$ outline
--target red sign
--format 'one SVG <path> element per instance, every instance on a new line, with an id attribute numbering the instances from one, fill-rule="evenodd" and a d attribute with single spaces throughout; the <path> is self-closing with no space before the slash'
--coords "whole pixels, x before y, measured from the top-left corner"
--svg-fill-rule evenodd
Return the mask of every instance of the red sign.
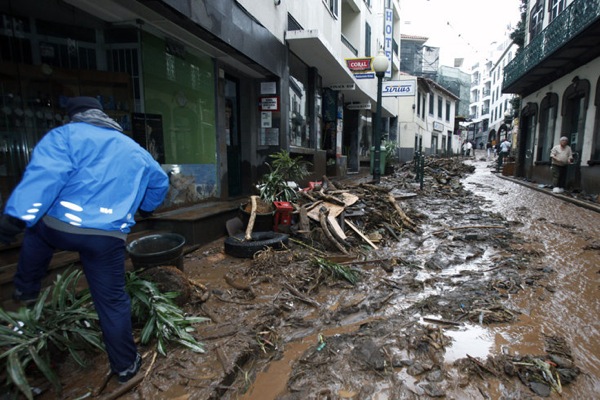
<path id="1" fill-rule="evenodd" d="M 279 111 L 279 100 L 278 96 L 273 96 L 271 97 L 261 97 L 260 100 L 260 111 Z"/>
<path id="2" fill-rule="evenodd" d="M 356 73 L 368 71 L 372 71 L 372 58 L 370 57 L 368 58 L 357 58 L 345 59 L 347 66 L 351 72 Z"/>

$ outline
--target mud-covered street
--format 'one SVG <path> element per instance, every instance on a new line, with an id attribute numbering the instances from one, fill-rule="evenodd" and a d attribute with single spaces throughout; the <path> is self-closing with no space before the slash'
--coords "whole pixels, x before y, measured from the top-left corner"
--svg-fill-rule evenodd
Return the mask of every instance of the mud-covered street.
<path id="1" fill-rule="evenodd" d="M 211 321 L 197 326 L 196 336 L 206 347 L 206 353 L 199 354 L 171 345 L 167 357 L 156 355 L 153 347 L 142 348 L 144 379 L 121 397 L 127 399 L 242 399 L 246 400 L 293 399 L 383 399 L 444 398 L 462 399 L 593 398 L 600 392 L 600 339 L 598 290 L 600 282 L 600 214 L 495 175 L 486 161 L 455 161 L 457 165 L 433 162 L 427 165 L 422 191 L 411 168 L 398 168 L 394 175 L 383 177 L 380 192 L 359 181 L 337 183 L 338 189 L 358 195 L 359 200 L 346 215 L 372 244 L 347 227 L 347 255 L 315 236 L 301 241 L 291 234 L 287 249 L 261 252 L 253 259 L 236 258 L 223 253 L 223 239 L 185 255 L 183 275 L 172 268 L 157 279 L 164 283 L 178 275 L 188 297 L 182 307 L 191 315 L 205 316 Z M 118 398 L 120 387 L 113 378 L 103 388 L 106 360 L 101 354 L 83 371 L 69 362 L 59 365 L 65 400 L 88 397 Z M 383 205 L 389 192 L 414 226 L 409 230 L 406 223 L 393 225 L 395 210 Z M 37 397 L 44 400 L 56 397 L 50 389 Z"/>

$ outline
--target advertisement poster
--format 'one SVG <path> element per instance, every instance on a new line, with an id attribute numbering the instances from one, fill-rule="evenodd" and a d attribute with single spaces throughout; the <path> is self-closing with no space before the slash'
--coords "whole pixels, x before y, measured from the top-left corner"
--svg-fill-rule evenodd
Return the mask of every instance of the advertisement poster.
<path id="1" fill-rule="evenodd" d="M 275 146 L 279 145 L 279 128 L 261 128 L 260 131 L 259 145 L 268 146 Z"/>
<path id="2" fill-rule="evenodd" d="M 133 113 L 133 123 L 132 127 L 133 139 L 150 153 L 157 162 L 164 165 L 165 161 L 163 130 L 162 115 L 157 114 Z"/>

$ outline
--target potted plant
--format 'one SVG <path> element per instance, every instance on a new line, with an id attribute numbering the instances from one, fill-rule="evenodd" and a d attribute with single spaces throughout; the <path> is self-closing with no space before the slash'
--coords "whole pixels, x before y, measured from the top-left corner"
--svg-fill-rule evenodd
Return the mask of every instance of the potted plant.
<path id="1" fill-rule="evenodd" d="M 255 225 L 257 231 L 266 230 L 271 230 L 273 223 L 274 208 L 273 201 L 285 201 L 292 202 L 297 198 L 296 181 L 303 179 L 309 174 L 308 167 L 312 164 L 299 157 L 291 157 L 287 151 L 282 150 L 268 156 L 274 161 L 265 164 L 269 167 L 269 172 L 265 173 L 259 182 L 257 186 L 259 193 L 259 200 L 257 203 L 257 217 Z M 251 210 L 251 203 L 242 204 L 242 218 L 245 224 L 247 224 Z"/>
<path id="2" fill-rule="evenodd" d="M 397 163 L 398 159 L 397 149 L 397 145 L 395 141 L 384 141 L 383 146 L 385 149 L 385 168 L 384 175 L 391 175 L 394 171 L 394 165 Z"/>

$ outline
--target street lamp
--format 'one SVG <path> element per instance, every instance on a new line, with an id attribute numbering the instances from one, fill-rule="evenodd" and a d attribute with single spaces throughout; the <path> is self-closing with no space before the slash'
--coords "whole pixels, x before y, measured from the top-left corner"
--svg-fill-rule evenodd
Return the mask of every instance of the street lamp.
<path id="1" fill-rule="evenodd" d="M 381 154 L 381 113 L 382 91 L 382 80 L 388 67 L 388 59 L 382 49 L 380 49 L 378 54 L 373 60 L 373 66 L 377 79 L 377 102 L 375 120 L 373 135 L 374 154 L 373 177 L 374 183 L 379 183 L 381 174 L 380 164 Z"/>

